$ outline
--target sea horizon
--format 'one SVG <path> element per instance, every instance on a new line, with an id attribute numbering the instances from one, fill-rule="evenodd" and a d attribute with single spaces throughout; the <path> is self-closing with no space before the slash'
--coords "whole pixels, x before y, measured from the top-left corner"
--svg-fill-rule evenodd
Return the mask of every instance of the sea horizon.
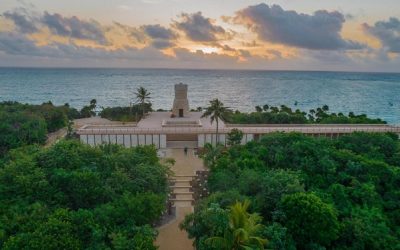
<path id="1" fill-rule="evenodd" d="M 378 71 L 364 70 L 366 71 L 358 70 L 322 70 L 314 69 L 316 70 L 298 69 L 264 69 L 246 68 L 242 69 L 238 68 L 191 68 L 165 67 L 112 67 L 91 66 L 85 67 L 61 66 L 63 67 L 55 66 L 56 67 L 48 66 L 0 66 L 0 69 L 70 69 L 74 70 L 85 69 L 94 69 L 92 70 L 101 69 L 105 69 L 138 70 L 182 70 L 205 71 L 243 71 L 258 72 L 256 71 L 265 72 L 306 72 L 329 73 L 349 73 L 382 74 L 400 74 L 400 70 L 396 72 L 397 71 Z"/>
<path id="2" fill-rule="evenodd" d="M 188 84 L 189 88 L 189 100 L 191 108 L 203 107 L 207 106 L 209 100 L 219 97 L 228 107 L 245 112 L 255 111 L 254 106 L 267 104 L 275 106 L 285 105 L 295 109 L 308 111 L 326 104 L 330 107 L 331 112 L 366 114 L 373 118 L 380 118 L 391 124 L 400 124 L 400 73 L 374 72 L 299 71 L 295 70 L 257 70 L 197 69 L 105 68 L 14 67 L 0 67 L 0 101 L 16 101 L 24 103 L 38 104 L 49 101 L 57 105 L 68 103 L 72 106 L 79 109 L 88 104 L 91 99 L 97 99 L 99 108 L 104 107 L 129 106 L 134 100 L 134 91 L 140 86 L 147 88 L 152 94 L 153 109 L 171 109 L 173 98 L 173 85 L 180 82 Z"/>

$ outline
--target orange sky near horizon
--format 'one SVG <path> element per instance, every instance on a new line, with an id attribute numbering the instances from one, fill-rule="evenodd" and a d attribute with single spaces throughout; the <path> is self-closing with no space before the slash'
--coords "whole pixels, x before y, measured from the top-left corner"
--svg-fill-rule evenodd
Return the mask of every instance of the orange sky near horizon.
<path id="1" fill-rule="evenodd" d="M 223 1 L 166 0 L 104 1 L 62 1 L 38 0 L 34 2 L 5 0 L 0 6 L 0 35 L 4 34 L 0 39 L 0 57 L 14 58 L 17 62 L 17 56 L 32 57 L 57 57 L 64 55 L 70 62 L 83 57 L 89 59 L 98 60 L 103 57 L 110 61 L 117 61 L 121 58 L 135 66 L 133 62 L 147 60 L 163 61 L 164 65 L 173 57 L 172 65 L 198 65 L 201 61 L 206 67 L 211 59 L 216 66 L 256 68 L 262 66 L 269 67 L 275 61 L 279 62 L 279 67 L 290 69 L 295 65 L 311 63 L 315 64 L 340 65 L 340 61 L 353 64 L 357 67 L 376 67 L 377 64 L 388 65 L 395 69 L 399 65 L 400 39 L 400 27 L 397 23 L 400 17 L 400 3 L 393 0 L 383 0 L 379 3 L 371 0 L 351 2 L 340 0 L 335 2 L 324 0 L 318 2 L 306 0 L 301 4 L 285 0 L 270 1 L 266 4 L 262 1 L 254 1 L 234 0 L 228 5 Z M 15 48 L 16 45 L 32 47 L 38 50 L 30 56 L 26 48 Z M 366 57 L 370 62 L 370 66 L 362 62 Z M 19 40 L 13 44 L 12 38 Z"/>

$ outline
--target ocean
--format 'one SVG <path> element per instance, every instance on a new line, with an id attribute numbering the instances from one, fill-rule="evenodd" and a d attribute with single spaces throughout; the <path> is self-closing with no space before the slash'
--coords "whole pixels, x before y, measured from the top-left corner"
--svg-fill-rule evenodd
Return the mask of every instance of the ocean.
<path id="1" fill-rule="evenodd" d="M 218 98 L 223 101 L 226 106 L 243 111 L 253 111 L 255 106 L 266 104 L 276 106 L 284 104 L 293 108 L 306 111 L 327 104 L 332 112 L 340 112 L 347 113 L 351 111 L 357 114 L 364 113 L 371 117 L 380 118 L 392 124 L 400 124 L 400 74 L 388 73 L 313 72 L 291 71 L 256 71 L 153 69 L 59 69 L 37 68 L 0 68 L 0 101 L 15 101 L 35 104 L 50 101 L 58 105 L 69 103 L 72 107 L 80 108 L 92 99 L 97 99 L 98 107 L 119 106 L 126 106 L 135 101 L 134 92 L 139 86 L 143 86 L 151 92 L 153 108 L 171 109 L 174 96 L 174 85 L 181 82 L 187 84 L 189 88 L 188 95 L 191 108 L 205 107 L 211 99 Z"/>

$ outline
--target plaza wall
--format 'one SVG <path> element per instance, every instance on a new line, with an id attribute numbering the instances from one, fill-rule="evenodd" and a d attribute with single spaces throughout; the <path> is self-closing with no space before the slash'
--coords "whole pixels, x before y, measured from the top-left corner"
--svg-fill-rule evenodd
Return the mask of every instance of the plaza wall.
<path id="1" fill-rule="evenodd" d="M 166 134 L 86 134 L 81 134 L 80 137 L 81 142 L 88 144 L 92 146 L 95 146 L 103 144 L 117 144 L 122 145 L 126 147 L 133 147 L 141 145 L 155 145 L 155 147 L 159 149 L 162 148 L 166 148 Z"/>
<path id="2" fill-rule="evenodd" d="M 216 142 L 216 134 L 199 134 L 198 137 L 198 147 L 201 148 L 207 143 L 209 143 L 215 146 Z M 242 145 L 246 144 L 246 143 L 251 141 L 254 140 L 254 135 L 252 134 L 244 134 L 241 143 Z M 219 143 L 223 144 L 223 145 L 227 146 L 227 138 L 226 134 L 220 134 L 218 135 L 219 139 Z"/>
<path id="3" fill-rule="evenodd" d="M 88 144 L 92 146 L 96 146 L 104 144 L 117 144 L 122 145 L 126 147 L 134 147 L 140 145 L 155 145 L 156 148 L 161 149 L 167 147 L 167 136 L 164 134 L 81 134 L 80 137 L 81 142 Z M 197 145 L 200 149 L 202 147 L 207 143 L 216 144 L 216 134 L 197 134 Z M 244 134 L 241 144 L 245 144 L 250 141 L 254 140 L 254 134 Z M 227 138 L 226 134 L 219 134 L 219 143 L 220 143 L 226 146 L 227 144 Z"/>

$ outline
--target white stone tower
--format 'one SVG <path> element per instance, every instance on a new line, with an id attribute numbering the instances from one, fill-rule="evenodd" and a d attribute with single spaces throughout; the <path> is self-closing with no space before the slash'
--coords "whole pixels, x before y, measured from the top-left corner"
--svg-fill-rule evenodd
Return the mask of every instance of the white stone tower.
<path id="1" fill-rule="evenodd" d="M 172 112 L 175 117 L 184 117 L 188 116 L 189 112 L 189 104 L 187 96 L 187 92 L 188 88 L 187 84 L 179 83 L 180 84 L 175 84 L 175 97 L 173 105 Z"/>

